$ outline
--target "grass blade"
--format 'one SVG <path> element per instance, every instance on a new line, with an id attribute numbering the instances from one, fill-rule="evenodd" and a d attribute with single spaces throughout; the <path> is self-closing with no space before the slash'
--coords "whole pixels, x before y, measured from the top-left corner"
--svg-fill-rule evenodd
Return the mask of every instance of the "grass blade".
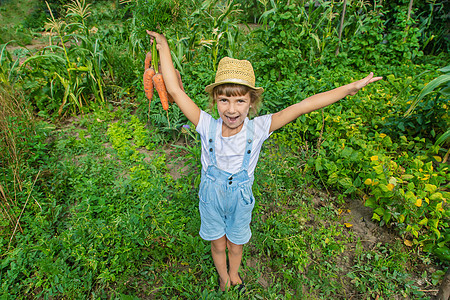
<path id="1" fill-rule="evenodd" d="M 420 101 L 422 99 L 426 96 L 431 93 L 439 86 L 446 83 L 450 82 L 450 74 L 445 74 L 436 78 L 427 84 L 422 90 L 413 102 L 410 107 L 403 116 L 406 117 L 410 115 Z"/>

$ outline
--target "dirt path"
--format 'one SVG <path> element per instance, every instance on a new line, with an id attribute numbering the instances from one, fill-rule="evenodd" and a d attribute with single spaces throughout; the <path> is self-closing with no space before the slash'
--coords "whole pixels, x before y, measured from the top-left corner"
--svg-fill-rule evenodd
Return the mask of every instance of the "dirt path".
<path id="1" fill-rule="evenodd" d="M 49 46 L 51 41 L 50 42 L 51 37 L 56 35 L 48 32 L 42 32 L 35 34 L 38 36 L 32 40 L 31 44 L 27 45 L 8 44 L 5 49 L 12 55 L 13 59 L 19 58 L 19 63 L 22 64 L 25 59 L 30 55 L 34 55 L 47 46 Z"/>
<path id="2" fill-rule="evenodd" d="M 363 206 L 360 199 L 348 199 L 343 209 L 342 220 L 342 224 L 347 223 L 352 225 L 348 228 L 360 241 L 366 251 L 370 251 L 385 245 L 391 246 L 395 244 L 403 246 L 404 255 L 409 252 L 408 264 L 414 265 L 405 265 L 412 281 L 423 292 L 432 299 L 437 292 L 438 288 L 429 281 L 429 276 L 424 278 L 423 274 L 433 274 L 439 270 L 437 266 L 431 263 L 427 263 L 427 259 L 419 258 L 419 254 L 409 247 L 405 245 L 403 240 L 393 228 L 389 228 L 385 226 L 381 226 L 372 220 L 373 212 L 371 208 Z M 351 269 L 351 264 L 347 268 Z M 389 259 L 396 259 L 394 257 Z"/>

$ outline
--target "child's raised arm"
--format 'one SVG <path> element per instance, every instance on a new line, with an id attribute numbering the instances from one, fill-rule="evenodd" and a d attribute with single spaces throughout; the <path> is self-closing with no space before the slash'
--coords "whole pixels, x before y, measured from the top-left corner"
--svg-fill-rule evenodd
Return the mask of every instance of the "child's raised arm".
<path id="1" fill-rule="evenodd" d="M 383 77 L 374 77 L 372 72 L 368 76 L 363 79 L 351 83 L 326 92 L 320 93 L 307 98 L 272 115 L 272 121 L 270 129 L 270 133 L 284 126 L 302 115 L 327 106 L 340 100 L 347 96 L 355 95 L 359 90 L 370 83 L 380 80 Z"/>
<path id="2" fill-rule="evenodd" d="M 160 57 L 161 67 L 163 76 L 167 91 L 173 98 L 176 103 L 180 108 L 187 118 L 196 126 L 198 124 L 200 116 L 200 110 L 198 106 L 187 95 L 181 88 L 180 84 L 179 86 L 177 75 L 172 61 L 170 49 L 166 39 L 164 35 L 151 31 L 146 31 L 152 38 L 152 42 L 156 41 Z"/>

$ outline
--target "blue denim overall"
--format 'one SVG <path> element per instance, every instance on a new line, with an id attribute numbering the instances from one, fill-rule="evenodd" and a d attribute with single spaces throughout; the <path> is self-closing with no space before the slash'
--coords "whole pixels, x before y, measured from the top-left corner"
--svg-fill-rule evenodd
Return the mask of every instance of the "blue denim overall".
<path id="1" fill-rule="evenodd" d="M 208 148 L 210 159 L 210 164 L 206 171 L 202 171 L 201 181 L 199 189 L 199 206 L 201 221 L 200 236 L 204 239 L 209 241 L 218 239 L 225 235 L 232 243 L 240 245 L 249 242 L 251 235 L 250 224 L 252 211 L 255 203 L 252 191 L 253 178 L 250 178 L 247 171 L 250 159 L 252 148 L 254 129 L 253 119 L 247 122 L 247 132 L 245 150 L 242 166 L 238 172 L 234 174 L 225 171 L 218 168 L 215 155 L 216 122 L 212 121 L 209 131 Z"/>

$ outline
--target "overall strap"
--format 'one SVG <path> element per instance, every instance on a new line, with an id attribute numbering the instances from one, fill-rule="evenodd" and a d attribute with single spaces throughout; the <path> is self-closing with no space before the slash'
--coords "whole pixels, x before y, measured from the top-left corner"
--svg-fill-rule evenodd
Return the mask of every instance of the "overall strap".
<path id="1" fill-rule="evenodd" d="M 216 130 L 217 126 L 217 122 L 213 119 L 211 119 L 210 124 L 208 138 L 208 148 L 210 159 L 211 164 L 215 166 L 216 166 L 215 146 Z"/>
<path id="2" fill-rule="evenodd" d="M 246 143 L 243 161 L 241 168 L 241 170 L 247 170 L 249 165 L 251 154 L 253 142 L 254 130 L 254 124 L 253 119 L 248 121 L 247 126 L 247 132 Z"/>

